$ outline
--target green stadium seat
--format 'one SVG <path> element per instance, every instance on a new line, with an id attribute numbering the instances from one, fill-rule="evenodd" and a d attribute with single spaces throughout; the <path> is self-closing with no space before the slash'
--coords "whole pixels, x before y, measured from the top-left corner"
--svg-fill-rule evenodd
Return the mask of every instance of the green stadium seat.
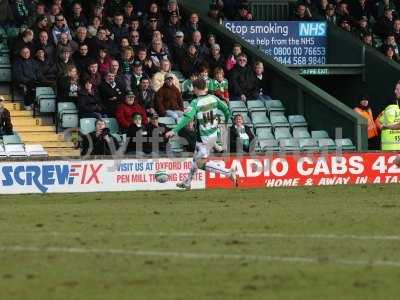
<path id="1" fill-rule="evenodd" d="M 170 139 L 167 144 L 167 152 L 178 153 L 184 152 L 183 151 L 183 147 L 180 141 L 180 138 L 178 137 L 174 137 Z"/>
<path id="2" fill-rule="evenodd" d="M 164 124 L 166 127 L 170 128 L 174 128 L 176 125 L 176 120 L 171 117 L 159 117 L 159 122 L 160 124 Z"/>
<path id="3" fill-rule="evenodd" d="M 310 138 L 300 138 L 299 140 L 298 138 L 299 146 L 301 151 L 318 151 L 319 149 L 318 143 L 317 140 Z"/>
<path id="4" fill-rule="evenodd" d="M 0 68 L 11 68 L 10 62 L 10 58 L 9 55 L 0 55 Z"/>
<path id="5" fill-rule="evenodd" d="M 266 115 L 266 113 L 264 112 L 252 112 L 251 115 L 252 122 L 255 128 L 256 127 L 270 127 L 272 126 L 270 121 Z"/>
<path id="6" fill-rule="evenodd" d="M 264 102 L 266 108 L 269 114 L 272 112 L 276 111 L 281 112 L 285 111 L 285 109 L 281 101 L 279 100 L 269 100 Z"/>
<path id="7" fill-rule="evenodd" d="M 8 83 L 12 81 L 11 72 L 11 67 L 2 68 L 0 65 L 0 82 Z"/>
<path id="8" fill-rule="evenodd" d="M 288 120 L 292 128 L 297 127 L 307 127 L 308 125 L 306 120 L 303 115 L 290 115 L 289 117 L 288 115 Z"/>
<path id="9" fill-rule="evenodd" d="M 296 139 L 290 138 L 288 139 L 280 139 L 279 142 L 280 149 L 284 151 L 298 151 L 300 150 L 298 141 Z"/>
<path id="10" fill-rule="evenodd" d="M 20 28 L 14 27 L 9 27 L 6 32 L 7 32 L 7 37 L 10 39 L 16 38 L 19 34 L 20 32 Z"/>
<path id="11" fill-rule="evenodd" d="M 262 152 L 263 151 L 272 151 L 270 152 L 278 151 L 280 150 L 279 146 L 278 141 L 277 141 L 273 139 L 267 139 L 263 140 L 260 140 L 259 142 L 259 146 Z"/>
<path id="12" fill-rule="evenodd" d="M 248 111 L 246 104 L 242 101 L 230 101 L 228 105 L 233 114 L 233 112 L 243 112 L 247 113 Z"/>
<path id="13" fill-rule="evenodd" d="M 41 98 L 40 96 L 37 104 L 39 113 L 52 113 L 56 112 L 56 100 L 55 96 L 51 96 L 45 97 L 47 96 L 42 96 Z"/>
<path id="14" fill-rule="evenodd" d="M 307 138 L 311 138 L 311 136 L 306 127 L 294 127 L 293 130 L 293 137 L 298 139 Z"/>
<path id="15" fill-rule="evenodd" d="M 327 132 L 323 130 L 318 130 L 320 131 L 311 131 L 311 137 L 315 139 L 322 139 L 329 138 L 329 136 Z"/>
<path id="16" fill-rule="evenodd" d="M 290 125 L 287 119 L 284 115 L 279 115 L 277 116 L 273 115 L 269 117 L 271 118 L 270 119 L 271 123 L 274 128 L 277 127 L 289 127 Z"/>
<path id="17" fill-rule="evenodd" d="M 271 128 L 263 127 L 257 127 L 256 130 L 256 135 L 259 140 L 263 140 L 270 139 L 274 140 L 275 138 L 271 131 Z"/>
<path id="18" fill-rule="evenodd" d="M 275 138 L 276 140 L 287 139 L 291 139 L 292 137 L 289 127 L 278 127 L 274 129 Z"/>
<path id="19" fill-rule="evenodd" d="M 57 105 L 58 110 L 57 121 L 58 119 L 57 126 L 59 128 L 77 128 L 79 124 L 79 121 L 77 109 L 75 104 L 71 102 L 59 102 Z"/>
<path id="20" fill-rule="evenodd" d="M 251 127 L 253 126 L 252 121 L 248 115 L 247 113 L 243 112 L 239 112 L 235 111 L 234 113 L 233 111 L 233 116 L 240 115 L 242 116 L 244 123 L 245 124 Z"/>
<path id="21" fill-rule="evenodd" d="M 6 144 L 8 145 L 4 145 L 4 149 L 7 156 L 10 157 L 26 157 L 27 155 L 23 144 Z"/>
<path id="22" fill-rule="evenodd" d="M 318 139 L 318 146 L 320 151 L 327 151 L 325 150 L 331 151 L 336 150 L 336 145 L 334 141 L 332 139 L 328 138 L 320 138 L 322 139 Z"/>
<path id="23" fill-rule="evenodd" d="M 55 96 L 55 92 L 54 92 L 53 88 L 49 87 L 37 87 L 35 90 L 35 96 L 37 99 L 41 96 L 46 95 L 50 95 Z"/>
<path id="24" fill-rule="evenodd" d="M 116 119 L 114 118 L 105 118 L 103 119 L 106 124 L 106 127 L 109 128 L 110 132 L 110 134 L 118 134 L 120 132 L 119 125 Z"/>
<path id="25" fill-rule="evenodd" d="M 265 112 L 266 110 L 266 108 L 264 104 L 264 101 L 258 100 L 248 100 L 247 103 L 247 107 L 249 112 Z"/>
<path id="26" fill-rule="evenodd" d="M 336 147 L 337 149 L 341 149 L 347 151 L 357 150 L 356 149 L 356 148 L 351 140 L 347 138 L 343 138 L 345 139 L 336 139 L 335 141 Z"/>
<path id="27" fill-rule="evenodd" d="M 89 133 L 94 131 L 95 129 L 95 123 L 97 119 L 95 118 L 81 118 L 80 121 L 80 132 L 83 134 L 89 134 Z"/>
<path id="28" fill-rule="evenodd" d="M 3 138 L 3 143 L 4 145 L 15 144 L 22 144 L 22 141 L 18 134 L 14 134 L 12 135 L 4 135 Z"/>

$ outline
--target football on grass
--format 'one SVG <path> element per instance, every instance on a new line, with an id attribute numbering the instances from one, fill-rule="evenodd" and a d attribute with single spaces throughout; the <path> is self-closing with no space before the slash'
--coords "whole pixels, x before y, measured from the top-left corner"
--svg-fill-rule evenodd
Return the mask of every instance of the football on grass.
<path id="1" fill-rule="evenodd" d="M 155 178 L 157 182 L 162 183 L 164 183 L 168 181 L 168 176 L 166 171 L 164 170 L 158 170 L 155 174 Z"/>

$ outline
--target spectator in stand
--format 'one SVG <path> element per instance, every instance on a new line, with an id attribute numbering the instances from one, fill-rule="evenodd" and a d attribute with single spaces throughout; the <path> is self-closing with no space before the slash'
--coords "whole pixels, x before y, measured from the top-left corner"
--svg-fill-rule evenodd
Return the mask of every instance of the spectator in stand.
<path id="1" fill-rule="evenodd" d="M 65 33 L 61 33 L 59 37 L 59 41 L 57 44 L 56 52 L 57 54 L 58 55 L 63 52 L 67 48 L 70 50 L 72 55 L 78 50 L 78 44 L 74 41 L 73 40 L 69 40 L 67 34 Z"/>
<path id="2" fill-rule="evenodd" d="M 229 102 L 229 86 L 228 81 L 225 77 L 224 70 L 220 67 L 216 67 L 214 71 L 214 78 L 211 82 L 209 86 L 209 92 L 214 94 L 216 96 L 222 100 L 226 102 Z"/>
<path id="3" fill-rule="evenodd" d="M 181 62 L 180 69 L 184 76 L 186 78 L 190 77 L 190 75 L 197 72 L 199 68 L 203 63 L 203 61 L 199 55 L 197 49 L 194 44 L 189 44 L 186 55 L 184 56 L 183 57 Z"/>
<path id="4" fill-rule="evenodd" d="M 208 52 L 209 54 L 211 51 L 211 49 L 213 45 L 217 44 L 216 38 L 214 34 L 208 34 L 206 43 L 205 44 L 206 48 L 207 46 Z"/>
<path id="5" fill-rule="evenodd" d="M 191 13 L 189 17 L 189 21 L 188 22 L 185 31 L 186 29 L 185 35 L 192 38 L 193 32 L 198 31 L 202 32 L 202 28 L 200 26 L 199 21 L 199 17 L 197 13 Z"/>
<path id="6" fill-rule="evenodd" d="M 378 1 L 374 1 L 374 2 L 376 6 L 376 14 L 375 19 L 378 20 L 382 18 L 385 14 L 386 9 L 387 10 L 390 10 L 395 11 L 396 9 L 396 5 L 394 1 L 390 0 L 376 0 Z"/>
<path id="7" fill-rule="evenodd" d="M 89 24 L 87 31 L 88 29 L 88 36 L 90 36 L 92 38 L 97 36 L 98 30 L 100 27 L 101 29 L 101 20 L 100 18 L 95 16 L 95 17 L 92 18 L 90 25 Z"/>
<path id="8" fill-rule="evenodd" d="M 390 8 L 386 8 L 384 12 L 384 14 L 382 18 L 377 22 L 375 26 L 376 26 L 375 30 L 378 35 L 382 38 L 383 38 L 389 34 L 392 31 L 393 27 L 394 18 L 393 15 L 394 10 Z"/>
<path id="9" fill-rule="evenodd" d="M 58 89 L 57 96 L 59 102 L 71 102 L 78 103 L 78 94 L 81 88 L 79 81 L 79 74 L 77 68 L 73 65 L 69 65 L 67 69 L 65 76 L 61 77 L 58 82 Z"/>
<path id="10" fill-rule="evenodd" d="M 53 60 L 56 58 L 56 51 L 53 43 L 49 41 L 49 36 L 47 32 L 45 31 L 41 31 L 38 36 L 39 38 L 36 42 L 34 46 L 35 49 L 44 49 L 45 52 L 47 57 Z"/>
<path id="11" fill-rule="evenodd" d="M 82 27 L 87 27 L 88 25 L 88 21 L 82 10 L 82 5 L 79 3 L 75 3 L 73 6 L 73 12 L 70 18 L 69 19 L 69 23 L 71 26 L 71 28 L 74 32 L 77 28 Z"/>
<path id="12" fill-rule="evenodd" d="M 106 128 L 106 124 L 104 120 L 98 118 L 95 123 L 95 131 L 90 133 L 86 136 L 83 136 L 82 146 L 81 151 L 81 155 L 83 156 L 87 155 L 91 156 L 98 155 L 110 155 L 118 149 L 118 141 L 110 133 L 108 128 Z"/>
<path id="13" fill-rule="evenodd" d="M 363 44 L 373 47 L 375 47 L 375 45 L 372 34 L 370 33 L 365 34 L 362 38 L 362 40 Z"/>
<path id="14" fill-rule="evenodd" d="M 341 2 L 337 4 L 337 15 L 339 19 L 345 19 L 349 21 L 350 22 L 352 22 L 352 19 L 349 8 L 348 3 L 346 2 L 341 1 Z"/>
<path id="15" fill-rule="evenodd" d="M 58 14 L 55 18 L 55 22 L 56 21 L 52 29 L 52 35 L 53 41 L 57 44 L 59 40 L 61 33 L 66 33 L 69 40 L 73 39 L 72 38 L 70 30 L 63 15 L 62 14 Z"/>
<path id="16" fill-rule="evenodd" d="M 58 55 L 56 64 L 57 68 L 57 77 L 65 76 L 63 75 L 66 74 L 67 67 L 74 64 L 72 60 L 71 52 L 69 48 L 65 48 L 63 52 Z"/>
<path id="17" fill-rule="evenodd" d="M 178 19 L 182 19 L 181 18 L 179 7 L 177 1 L 178 0 L 168 0 L 166 9 L 164 15 L 164 19 L 167 19 L 171 14 L 175 13 L 178 17 Z"/>
<path id="18" fill-rule="evenodd" d="M 191 102 L 195 97 L 196 97 L 194 93 L 193 82 L 198 78 L 198 74 L 197 73 L 193 73 L 190 77 L 190 78 L 185 80 L 182 84 L 182 94 L 183 100 Z"/>
<path id="19" fill-rule="evenodd" d="M 119 54 L 117 58 L 122 59 L 122 53 L 124 49 L 125 48 L 130 47 L 129 41 L 128 38 L 122 38 L 119 45 Z M 132 50 L 134 54 L 133 47 L 132 49 Z"/>
<path id="20" fill-rule="evenodd" d="M 94 89 L 90 78 L 86 76 L 83 76 L 81 83 L 82 88 L 78 91 L 78 108 L 79 118 L 94 118 L 98 119 L 107 117 L 107 114 L 105 112 L 104 107 L 101 102 L 100 98 L 98 94 Z"/>
<path id="21" fill-rule="evenodd" d="M 389 33 L 386 38 L 383 44 L 382 45 L 382 52 L 385 53 L 388 49 L 388 47 L 391 47 L 393 50 L 395 55 L 399 55 L 399 49 L 398 44 L 397 44 L 393 33 Z"/>
<path id="22" fill-rule="evenodd" d="M 237 61 L 238 61 L 237 65 L 229 72 L 228 76 L 230 85 L 229 84 L 230 90 L 231 100 L 237 100 L 246 101 L 249 99 L 257 99 L 258 96 L 257 85 L 253 71 L 251 67 L 247 63 L 247 54 L 241 53 L 238 57 Z"/>
<path id="23" fill-rule="evenodd" d="M 150 16 L 150 17 L 146 26 L 145 27 L 145 28 L 141 35 L 142 39 L 142 40 L 145 44 L 149 44 L 152 40 L 154 31 L 158 31 L 162 28 L 161 27 L 159 24 L 159 18 L 158 20 L 156 16 Z"/>
<path id="24" fill-rule="evenodd" d="M 268 81 L 264 73 L 264 66 L 262 62 L 258 61 L 254 63 L 254 73 L 256 82 L 257 92 L 257 98 L 255 99 L 262 100 L 271 100 L 271 98 L 268 94 L 268 89 L 269 91 L 268 85 Z"/>
<path id="25" fill-rule="evenodd" d="M 369 2 L 365 0 L 357 0 L 353 5 L 353 6 L 351 9 L 351 14 L 354 19 L 358 20 L 362 17 L 364 16 L 367 18 L 367 22 L 369 20 L 372 15 L 372 7 L 370 6 L 370 2 Z"/>
<path id="26" fill-rule="evenodd" d="M 140 48 L 144 48 L 145 46 L 144 44 L 140 42 L 140 35 L 139 31 L 133 30 L 135 31 L 131 31 L 129 35 L 129 43 L 130 45 L 133 49 L 136 54 Z"/>
<path id="27" fill-rule="evenodd" d="M 50 21 L 47 17 L 46 12 L 46 7 L 44 3 L 37 3 L 34 9 L 32 9 L 32 13 L 29 14 L 29 17 L 27 22 L 28 26 L 31 26 L 33 31 L 33 28 L 38 20 L 39 19 L 44 16 L 47 20 L 47 25 L 50 26 Z M 7 7 L 1 7 L 0 5 L 0 11 L 4 14 L 8 15 L 8 9 L 10 9 L 10 8 L 9 4 L 7 9 Z M 36 37 L 38 33 L 34 31 Z M 3 1 L 6 2 L 8 1 Z"/>
<path id="28" fill-rule="evenodd" d="M 10 113 L 8 109 L 4 107 L 4 98 L 2 97 L 0 97 L 0 137 L 4 136 L 5 135 L 12 135 L 13 133 L 13 127 Z"/>
<path id="29" fill-rule="evenodd" d="M 54 64 L 54 60 L 48 57 L 44 49 L 38 48 L 40 49 L 37 49 L 35 54 L 35 58 L 42 73 L 43 79 L 45 81 L 50 85 L 56 90 L 57 72 L 57 68 L 55 62 Z"/>
<path id="30" fill-rule="evenodd" d="M 109 54 L 114 57 L 118 55 L 116 46 L 111 39 L 107 36 L 107 32 L 105 28 L 99 28 L 97 35 L 93 40 L 93 49 L 97 50 L 91 55 L 95 57 L 98 56 L 99 50 L 103 48 L 107 49 Z"/>
<path id="31" fill-rule="evenodd" d="M 372 33 L 372 31 L 369 27 L 368 20 L 366 16 L 362 16 L 358 21 L 357 25 L 356 23 L 355 34 L 360 38 L 362 38 L 365 34 Z"/>
<path id="32" fill-rule="evenodd" d="M 234 117 L 233 124 L 230 128 L 230 153 L 243 152 L 250 152 L 250 147 L 254 139 L 254 135 L 251 130 L 249 126 L 244 125 L 244 121 L 242 115 L 238 114 Z"/>
<path id="33" fill-rule="evenodd" d="M 15 41 L 12 47 L 13 51 L 13 55 L 12 59 L 14 59 L 19 56 L 21 49 L 28 47 L 32 54 L 33 52 L 33 43 L 34 35 L 32 30 L 28 29 L 27 29 L 22 32 L 22 33 Z"/>
<path id="34" fill-rule="evenodd" d="M 251 21 L 253 20 L 253 16 L 250 10 L 249 4 L 247 3 L 243 3 L 239 5 L 236 15 L 234 16 L 234 20 L 241 21 Z"/>
<path id="35" fill-rule="evenodd" d="M 174 41 L 169 47 L 170 49 L 171 59 L 173 63 L 173 69 L 176 70 L 180 71 L 180 63 L 181 59 L 185 54 L 187 50 L 187 46 L 185 42 L 184 41 L 184 33 L 181 31 L 177 31 L 175 35 Z"/>
<path id="36" fill-rule="evenodd" d="M 237 58 L 242 52 L 242 48 L 240 44 L 234 44 L 233 47 L 232 53 L 227 59 L 225 68 L 228 72 L 229 71 L 234 68 L 234 67 L 237 63 Z"/>
<path id="37" fill-rule="evenodd" d="M 309 21 L 314 20 L 310 11 L 306 6 L 305 4 L 301 3 L 297 5 L 295 13 L 293 17 L 292 18 L 293 21 Z"/>
<path id="38" fill-rule="evenodd" d="M 123 9 L 123 15 L 125 22 L 125 24 L 130 24 L 133 18 L 137 16 L 134 10 L 134 7 L 131 1 L 127 1 Z"/>
<path id="39" fill-rule="evenodd" d="M 130 32 L 134 31 L 138 31 L 139 33 L 142 32 L 142 28 L 140 20 L 138 16 L 134 16 L 130 22 L 129 25 L 129 30 Z"/>
<path id="40" fill-rule="evenodd" d="M 146 48 L 140 48 L 137 53 L 137 60 L 139 60 L 142 64 L 144 72 L 150 76 L 154 75 L 155 73 L 159 71 L 153 64 L 151 60 L 148 56 L 148 52 Z"/>
<path id="41" fill-rule="evenodd" d="M 40 32 L 43 31 L 50 32 L 50 25 L 46 16 L 44 15 L 40 16 L 38 16 L 34 24 L 31 28 L 35 37 L 38 37 Z"/>
<path id="42" fill-rule="evenodd" d="M 155 108 L 157 112 L 160 116 L 166 116 L 171 117 L 178 121 L 179 118 L 183 116 L 183 112 L 184 108 L 181 94 L 177 87 L 173 83 L 174 78 L 172 73 L 166 73 L 165 76 L 165 81 L 163 86 L 156 92 L 155 99 Z"/>
<path id="43" fill-rule="evenodd" d="M 209 8 L 208 15 L 208 17 L 212 19 L 219 24 L 222 24 L 225 19 L 224 13 L 223 12 L 218 5 L 214 4 L 211 4 Z"/>
<path id="44" fill-rule="evenodd" d="M 213 71 L 217 68 L 225 68 L 225 58 L 221 52 L 220 46 L 219 44 L 215 44 L 211 46 L 211 53 L 207 56 L 205 61 L 208 65 L 209 67 L 211 72 L 215 72 Z"/>
<path id="45" fill-rule="evenodd" d="M 137 92 L 138 103 L 145 109 L 147 114 L 154 113 L 155 113 L 154 105 L 155 93 L 150 84 L 150 79 L 147 77 L 143 77 L 140 79 L 140 83 Z"/>
<path id="46" fill-rule="evenodd" d="M 91 59 L 89 55 L 89 46 L 86 44 L 81 44 L 79 47 L 79 51 L 75 52 L 72 57 L 74 63 L 77 67 L 80 74 L 82 74 L 87 70 L 88 66 L 91 61 Z"/>
<path id="47" fill-rule="evenodd" d="M 143 72 L 143 68 L 141 62 L 137 60 L 133 63 L 133 70 L 131 79 L 130 83 L 131 90 L 137 90 L 139 86 L 141 78 L 144 77 L 148 77 L 148 74 L 146 74 Z"/>
<path id="48" fill-rule="evenodd" d="M 13 80 L 16 84 L 18 88 L 22 89 L 24 96 L 24 100 L 25 110 L 32 110 L 32 105 L 34 97 L 34 89 L 42 83 L 43 77 L 37 61 L 31 58 L 31 52 L 28 47 L 24 47 L 20 50 L 20 54 L 13 64 L 12 68 L 13 74 Z"/>
<path id="49" fill-rule="evenodd" d="M 107 48 L 101 48 L 100 50 L 99 48 L 99 53 L 97 61 L 99 69 L 99 72 L 102 77 L 106 75 L 109 72 L 112 58 L 111 57 L 108 52 Z"/>
<path id="50" fill-rule="evenodd" d="M 324 12 L 324 19 L 329 22 L 333 24 L 337 24 L 338 19 L 336 13 L 335 5 L 330 3 L 331 4 L 328 4 Z"/>
<path id="51" fill-rule="evenodd" d="M 154 39 L 152 43 L 152 46 L 150 52 L 150 60 L 152 61 L 152 65 L 157 68 L 160 68 L 160 64 L 162 60 L 170 60 L 169 54 L 168 50 L 164 47 L 163 48 L 163 44 L 161 40 Z"/>
<path id="52" fill-rule="evenodd" d="M 165 75 L 168 74 L 172 76 L 173 80 L 172 80 L 175 87 L 179 90 L 180 90 L 180 86 L 178 78 L 173 74 L 169 72 L 171 72 L 171 64 L 169 60 L 165 59 L 161 61 L 161 68 L 159 72 L 155 73 L 152 79 L 152 87 L 155 92 L 157 92 L 164 84 Z"/>
<path id="53" fill-rule="evenodd" d="M 87 77 L 89 77 L 92 83 L 94 91 L 97 92 L 100 85 L 102 81 L 102 78 L 99 72 L 98 68 L 98 64 L 95 60 L 91 60 L 88 65 L 87 72 Z"/>
<path id="54" fill-rule="evenodd" d="M 11 7 L 10 7 L 13 14 L 15 25 L 19 27 L 26 26 L 27 24 L 31 8 L 27 0 L 17 0 L 13 1 L 10 1 L 10 3 Z"/>
<path id="55" fill-rule="evenodd" d="M 130 154 L 138 154 L 149 153 L 152 151 L 146 147 L 147 142 L 149 133 L 147 132 L 146 128 L 143 124 L 143 116 L 139 113 L 136 112 L 131 115 L 131 122 L 130 126 L 126 130 L 129 143 L 128 142 L 127 153 Z"/>
<path id="56" fill-rule="evenodd" d="M 207 65 L 201 65 L 198 70 L 198 77 L 206 82 L 207 88 L 210 89 L 211 81 L 211 79 L 209 77 L 209 69 Z"/>
<path id="57" fill-rule="evenodd" d="M 345 18 L 344 18 L 340 19 L 340 20 L 338 24 L 339 27 L 345 31 L 350 32 L 352 32 L 353 31 L 350 20 Z"/>
<path id="58" fill-rule="evenodd" d="M 123 12 L 121 12 L 114 15 L 113 22 L 112 26 L 110 28 L 110 32 L 112 36 L 115 43 L 119 44 L 122 38 L 128 38 L 129 34 L 128 28 L 126 24 L 124 22 L 124 17 L 122 13 Z"/>
<path id="59" fill-rule="evenodd" d="M 398 63 L 400 62 L 399 55 L 395 53 L 395 50 L 393 46 L 389 45 L 385 45 L 384 47 L 383 45 L 384 52 L 383 52 L 385 56 L 386 57 L 391 60 Z"/>
<path id="60" fill-rule="evenodd" d="M 370 109 L 369 102 L 369 98 L 367 95 L 363 95 L 358 106 L 354 108 L 354 111 L 364 118 L 368 121 L 368 149 L 371 150 L 375 150 L 379 149 L 379 132 L 375 124 L 374 119 L 371 108 Z"/>
<path id="61" fill-rule="evenodd" d="M 87 44 L 89 48 L 89 50 L 93 50 L 91 48 L 91 42 L 92 42 L 88 35 L 88 31 L 86 27 L 80 26 L 77 29 L 76 28 L 74 40 L 78 45 L 79 46 L 83 44 Z"/>
<path id="62" fill-rule="evenodd" d="M 115 81 L 115 75 L 109 72 L 105 77 L 99 87 L 99 94 L 102 99 L 102 102 L 105 107 L 107 115 L 112 118 L 115 114 L 116 107 L 122 102 L 123 96 L 123 90 L 121 86 Z"/>
<path id="63" fill-rule="evenodd" d="M 164 32 L 165 34 L 165 40 L 168 45 L 169 46 L 174 43 L 175 37 L 177 32 L 180 31 L 181 31 L 181 27 L 179 23 L 179 17 L 177 12 L 173 12 L 169 15 L 168 22 L 165 26 Z"/>
<path id="64" fill-rule="evenodd" d="M 125 91 L 127 90 L 127 86 L 126 86 L 124 77 L 120 69 L 120 65 L 118 61 L 114 59 L 111 62 L 110 69 L 110 73 L 114 74 L 115 76 L 115 81 L 120 87 L 121 85 L 122 90 Z"/>
<path id="65" fill-rule="evenodd" d="M 125 86 L 130 87 L 131 85 L 132 72 L 133 68 L 134 60 L 134 54 L 133 49 L 129 46 L 122 49 L 122 57 L 120 65 L 121 65 L 121 70 L 124 78 Z"/>
<path id="66" fill-rule="evenodd" d="M 399 44 L 400 42 L 400 19 L 396 19 L 394 22 L 393 27 L 393 34 L 395 38 L 397 44 Z"/>
<path id="67" fill-rule="evenodd" d="M 139 113 L 141 116 L 143 125 L 146 125 L 148 121 L 146 112 L 144 108 L 139 104 L 135 95 L 133 92 L 128 92 L 125 97 L 124 102 L 117 106 L 115 115 L 121 130 L 125 132 L 132 123 L 132 117 L 133 113 Z"/>
<path id="68" fill-rule="evenodd" d="M 209 50 L 206 45 L 202 42 L 202 35 L 200 31 L 194 31 L 192 35 L 192 42 L 195 47 L 196 47 L 198 54 L 200 57 L 202 59 L 208 55 L 209 54 Z"/>

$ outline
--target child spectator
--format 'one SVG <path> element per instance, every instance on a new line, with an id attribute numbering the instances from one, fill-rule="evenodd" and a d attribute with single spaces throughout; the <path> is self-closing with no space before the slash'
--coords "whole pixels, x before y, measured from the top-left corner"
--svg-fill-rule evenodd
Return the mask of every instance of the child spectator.
<path id="1" fill-rule="evenodd" d="M 188 101 L 190 102 L 195 96 L 193 90 L 193 82 L 198 78 L 198 74 L 197 73 L 193 73 L 190 77 L 190 78 L 183 81 L 182 86 L 182 94 L 183 100 Z"/>
<path id="2" fill-rule="evenodd" d="M 229 71 L 235 66 L 237 62 L 237 58 L 242 52 L 242 48 L 240 44 L 234 44 L 233 47 L 232 53 L 227 59 L 225 68 L 228 72 Z"/>
<path id="3" fill-rule="evenodd" d="M 216 79 L 211 80 L 210 84 L 209 85 L 209 92 L 220 98 L 222 100 L 226 102 L 229 102 L 229 90 L 228 81 L 225 77 L 224 71 L 222 68 L 218 67 L 214 70 L 214 78 Z"/>
<path id="4" fill-rule="evenodd" d="M 111 63 L 111 58 L 107 49 L 105 48 L 101 48 L 99 51 L 98 61 L 97 59 L 100 74 L 103 76 L 109 72 Z"/>

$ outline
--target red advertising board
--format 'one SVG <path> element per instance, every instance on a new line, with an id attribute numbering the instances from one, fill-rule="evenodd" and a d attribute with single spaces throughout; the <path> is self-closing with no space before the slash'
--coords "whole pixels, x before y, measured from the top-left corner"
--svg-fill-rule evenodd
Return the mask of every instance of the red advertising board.
<path id="1" fill-rule="evenodd" d="M 228 168 L 236 167 L 238 176 L 238 186 L 245 188 L 312 186 L 364 184 L 379 184 L 396 183 L 400 182 L 400 169 L 394 163 L 395 158 L 397 157 L 396 153 L 381 153 L 350 153 L 340 154 L 336 153 L 328 154 L 302 155 L 260 156 L 252 157 L 248 156 L 223 158 L 213 158 Z M 206 188 L 232 188 L 233 186 L 230 180 L 218 174 L 208 173 L 206 177 Z"/>

